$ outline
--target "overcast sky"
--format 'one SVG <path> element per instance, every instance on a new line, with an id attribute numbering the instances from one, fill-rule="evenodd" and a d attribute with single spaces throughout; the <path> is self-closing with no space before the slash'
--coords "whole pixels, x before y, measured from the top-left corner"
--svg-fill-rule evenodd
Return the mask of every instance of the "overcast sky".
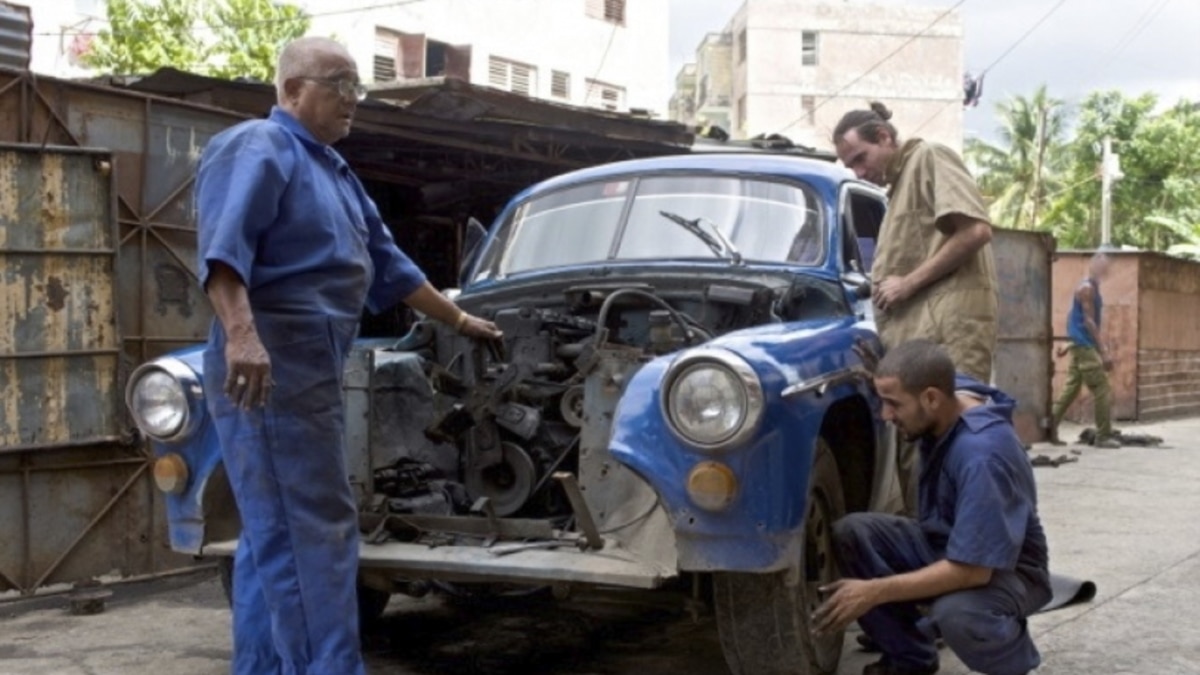
<path id="1" fill-rule="evenodd" d="M 1132 96 L 1152 91 L 1169 104 L 1183 97 L 1200 102 L 1200 0 L 1068 0 L 1044 23 L 986 75 L 984 99 L 977 108 L 967 110 L 964 122 L 965 134 L 994 137 L 994 104 L 1012 94 L 1029 95 L 1043 82 L 1051 96 L 1075 103 L 1092 90 L 1116 88 Z M 958 10 L 964 23 L 965 68 L 976 74 L 999 57 L 1056 4 L 1057 0 L 966 0 Z M 673 77 L 683 63 L 693 60 L 696 46 L 706 32 L 720 30 L 741 6 L 744 0 L 669 0 L 671 13 L 671 72 Z M 871 4 L 903 4 L 950 7 L 955 0 L 870 0 Z M 869 0 L 848 0 L 859 4 Z"/>

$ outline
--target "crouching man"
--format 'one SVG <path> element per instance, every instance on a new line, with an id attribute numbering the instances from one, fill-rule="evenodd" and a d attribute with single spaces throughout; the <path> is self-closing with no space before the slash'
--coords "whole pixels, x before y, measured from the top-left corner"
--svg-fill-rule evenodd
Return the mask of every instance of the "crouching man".
<path id="1" fill-rule="evenodd" d="M 940 636 L 970 669 L 987 675 L 1022 675 L 1037 667 L 1041 660 L 1027 629 L 1026 618 L 1050 601 L 1047 542 L 1038 515 L 1034 473 L 1011 423 L 1014 402 L 1007 395 L 968 377 L 958 376 L 945 350 L 931 342 L 917 339 L 889 350 L 876 369 L 874 384 L 882 401 L 884 418 L 920 447 L 919 516 L 917 520 L 876 513 L 854 513 L 838 521 L 833 528 L 842 579 L 821 589 L 826 598 L 813 617 L 817 633 L 842 630 L 855 619 L 883 652 L 882 660 L 864 667 L 863 675 L 923 675 L 935 673 L 939 666 L 935 639 Z"/>

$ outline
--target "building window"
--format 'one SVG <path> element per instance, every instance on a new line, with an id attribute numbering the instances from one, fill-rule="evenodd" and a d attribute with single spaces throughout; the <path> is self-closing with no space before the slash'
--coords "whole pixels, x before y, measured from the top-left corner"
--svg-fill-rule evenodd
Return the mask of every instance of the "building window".
<path id="1" fill-rule="evenodd" d="M 738 129 L 743 132 L 745 132 L 747 128 L 747 107 L 746 96 L 744 95 L 739 98 L 737 104 L 737 119 Z"/>
<path id="2" fill-rule="evenodd" d="M 738 34 L 736 42 L 738 64 L 745 62 L 747 55 L 747 32 L 744 27 Z"/>
<path id="3" fill-rule="evenodd" d="M 533 96 L 537 90 L 537 71 L 535 67 L 492 56 L 489 60 L 489 82 L 491 86 L 527 96 Z"/>
<path id="4" fill-rule="evenodd" d="M 595 107 L 610 111 L 617 111 L 625 108 L 625 88 L 590 79 L 587 82 L 587 94 L 585 102 L 586 106 Z"/>
<path id="5" fill-rule="evenodd" d="M 585 12 L 587 16 L 623 26 L 625 25 L 625 14 L 626 4 L 625 0 L 586 0 Z"/>
<path id="6" fill-rule="evenodd" d="M 399 52 L 399 35 L 386 30 L 376 29 L 372 78 L 374 82 L 385 82 L 397 80 L 397 56 Z"/>
<path id="7" fill-rule="evenodd" d="M 555 98 L 566 99 L 570 99 L 570 73 L 563 71 L 553 70 L 551 82 L 551 96 Z"/>
<path id="8" fill-rule="evenodd" d="M 818 34 L 814 31 L 802 31 L 802 65 L 807 66 L 813 66 L 818 65 Z"/>
<path id="9" fill-rule="evenodd" d="M 805 95 L 801 97 L 801 105 L 803 116 L 809 126 L 815 125 L 815 115 L 816 103 L 815 96 Z"/>
<path id="10" fill-rule="evenodd" d="M 700 81 L 697 99 L 698 101 L 698 105 L 702 107 L 706 105 L 708 97 L 709 83 L 709 75 L 705 74 Z"/>

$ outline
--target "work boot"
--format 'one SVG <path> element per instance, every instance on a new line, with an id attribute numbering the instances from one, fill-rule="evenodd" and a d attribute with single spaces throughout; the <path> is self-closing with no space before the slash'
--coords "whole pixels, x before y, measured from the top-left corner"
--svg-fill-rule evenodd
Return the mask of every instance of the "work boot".
<path id="1" fill-rule="evenodd" d="M 939 670 L 939 664 L 935 661 L 932 665 L 921 667 L 915 667 L 900 666 L 893 664 L 885 658 L 863 667 L 862 675 L 932 675 Z"/>
<path id="2" fill-rule="evenodd" d="M 1057 427 L 1052 426 L 1047 431 L 1047 442 L 1054 446 L 1062 446 L 1067 444 L 1059 438 Z"/>
<path id="3" fill-rule="evenodd" d="M 1121 443 L 1113 436 L 1107 436 L 1102 438 L 1098 438 L 1095 443 L 1095 447 L 1100 448 L 1114 449 L 1122 447 Z"/>

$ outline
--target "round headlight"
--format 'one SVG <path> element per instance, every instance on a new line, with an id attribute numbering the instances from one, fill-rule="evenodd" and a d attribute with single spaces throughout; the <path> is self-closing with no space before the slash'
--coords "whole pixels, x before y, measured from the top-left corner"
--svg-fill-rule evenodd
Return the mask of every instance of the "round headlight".
<path id="1" fill-rule="evenodd" d="M 753 369 L 741 359 L 727 352 L 716 352 L 686 354 L 674 364 L 665 393 L 665 408 L 672 429 L 686 442 L 707 449 L 719 449 L 742 442 L 755 430 L 762 414 L 763 400 L 761 385 Z"/>
<path id="2" fill-rule="evenodd" d="M 188 415 L 188 401 L 182 385 L 171 375 L 161 370 L 151 370 L 144 373 L 134 384 L 129 405 L 132 413 L 139 427 L 149 435 L 158 438 L 171 437 L 183 427 Z"/>
<path id="3" fill-rule="evenodd" d="M 178 441 L 194 432 L 203 416 L 203 391 L 195 372 L 183 362 L 173 357 L 162 357 L 137 368 L 131 376 L 126 391 L 126 404 L 136 424 L 146 435 L 161 441 Z"/>

